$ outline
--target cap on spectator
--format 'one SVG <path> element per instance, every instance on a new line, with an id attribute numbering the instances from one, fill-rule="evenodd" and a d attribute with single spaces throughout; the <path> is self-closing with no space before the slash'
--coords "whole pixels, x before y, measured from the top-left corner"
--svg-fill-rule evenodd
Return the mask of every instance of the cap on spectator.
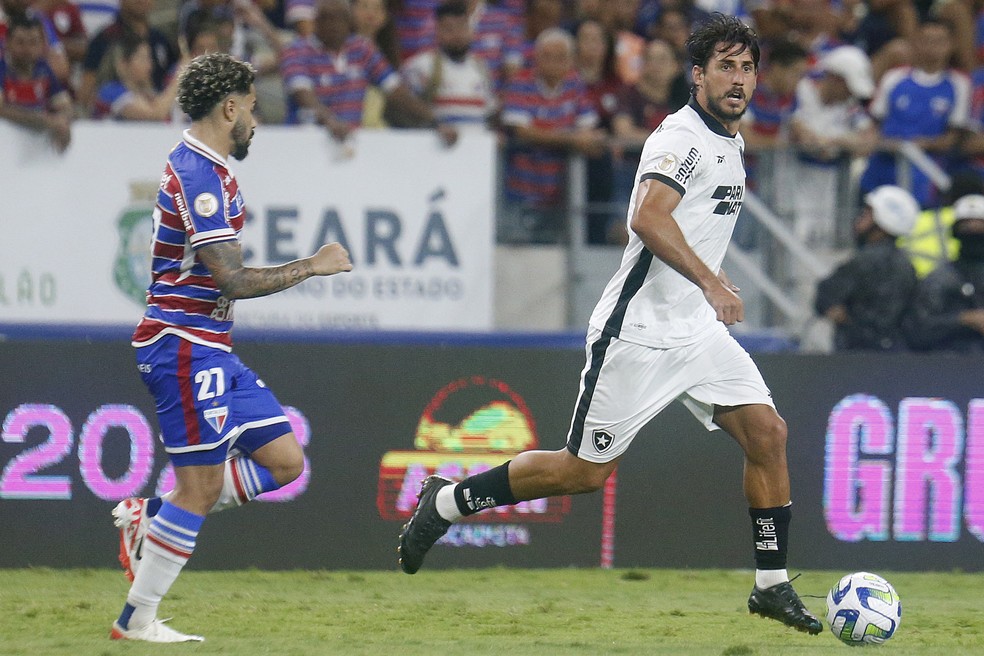
<path id="1" fill-rule="evenodd" d="M 901 236 L 908 235 L 914 229 L 921 208 L 918 203 L 910 193 L 900 187 L 892 185 L 882 185 L 864 196 L 864 203 L 872 208 L 874 222 L 887 233 L 894 236 Z"/>
<path id="2" fill-rule="evenodd" d="M 861 99 L 867 99 L 873 95 L 875 87 L 870 60 L 862 50 L 854 46 L 838 46 L 831 50 L 822 57 L 819 63 L 820 70 L 840 76 L 844 79 L 852 95 Z"/>
<path id="3" fill-rule="evenodd" d="M 953 205 L 955 220 L 968 219 L 984 219 L 984 195 L 976 194 L 971 194 L 960 197 Z"/>

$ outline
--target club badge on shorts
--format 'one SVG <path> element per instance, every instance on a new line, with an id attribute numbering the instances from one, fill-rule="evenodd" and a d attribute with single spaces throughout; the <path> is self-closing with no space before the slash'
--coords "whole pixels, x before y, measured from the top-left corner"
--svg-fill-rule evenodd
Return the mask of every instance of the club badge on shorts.
<path id="1" fill-rule="evenodd" d="M 614 442 L 614 436 L 610 433 L 604 430 L 595 430 L 592 435 L 594 447 L 598 453 L 602 453 L 608 450 Z"/>
<path id="2" fill-rule="evenodd" d="M 214 430 L 219 434 L 221 434 L 228 416 L 228 409 L 225 405 L 221 407 L 204 409 L 203 415 L 205 419 Z"/>

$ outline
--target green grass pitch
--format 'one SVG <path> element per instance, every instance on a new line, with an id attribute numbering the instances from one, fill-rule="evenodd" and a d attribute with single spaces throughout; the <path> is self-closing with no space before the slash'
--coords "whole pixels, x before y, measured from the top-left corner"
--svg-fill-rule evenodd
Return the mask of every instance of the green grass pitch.
<path id="1" fill-rule="evenodd" d="M 809 636 L 748 614 L 745 604 L 752 580 L 751 572 L 720 571 L 560 569 L 550 570 L 485 569 L 421 572 L 413 577 L 394 572 L 302 571 L 184 572 L 162 605 L 160 617 L 172 616 L 175 629 L 206 635 L 206 643 L 163 646 L 108 641 L 109 626 L 121 607 L 128 585 L 119 570 L 0 570 L 0 655 L 83 656 L 166 654 L 260 656 L 427 654 L 564 655 L 646 654 L 691 656 L 816 655 L 849 653 L 826 629 L 820 636 Z M 879 655 L 984 655 L 984 575 L 959 573 L 880 573 L 893 583 L 902 598 L 903 618 L 899 632 L 888 644 L 874 648 Z M 844 572 L 806 572 L 794 583 L 802 595 L 824 595 Z M 821 616 L 824 599 L 805 597 L 806 606 Z"/>

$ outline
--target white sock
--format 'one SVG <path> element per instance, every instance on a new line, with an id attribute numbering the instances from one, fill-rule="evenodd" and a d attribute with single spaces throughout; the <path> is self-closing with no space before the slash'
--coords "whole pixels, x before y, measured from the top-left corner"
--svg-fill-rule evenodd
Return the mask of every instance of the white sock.
<path id="1" fill-rule="evenodd" d="M 133 612 L 126 618 L 126 608 L 120 619 L 125 624 L 124 628 L 133 629 L 145 626 L 154 621 L 160 602 L 178 576 L 194 550 L 204 517 L 185 510 L 165 501 L 157 515 L 152 519 L 143 543 L 143 556 L 127 598 L 127 604 L 133 607 Z"/>
<path id="2" fill-rule="evenodd" d="M 763 590 L 778 584 L 789 580 L 787 571 L 786 569 L 766 570 L 757 569 L 755 573 L 755 586 L 761 590 Z"/>
<path id="3" fill-rule="evenodd" d="M 455 484 L 451 485 L 446 485 L 437 491 L 435 502 L 437 511 L 441 517 L 450 522 L 455 522 L 463 516 L 459 510 L 454 495 Z"/>
<path id="4" fill-rule="evenodd" d="M 135 608 L 129 622 L 129 628 L 138 628 L 151 623 L 156 617 L 160 602 L 182 570 L 183 564 L 163 556 L 149 542 L 145 541 L 143 557 L 127 597 L 127 602 Z"/>

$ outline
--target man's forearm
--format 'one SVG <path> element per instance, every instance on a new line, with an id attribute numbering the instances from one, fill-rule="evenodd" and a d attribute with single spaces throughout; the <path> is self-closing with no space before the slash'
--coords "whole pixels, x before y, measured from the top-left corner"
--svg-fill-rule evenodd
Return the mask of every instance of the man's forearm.
<path id="1" fill-rule="evenodd" d="M 282 265 L 266 267 L 243 267 L 229 276 L 221 286 L 223 295 L 231 299 L 239 299 L 259 297 L 273 294 L 292 287 L 311 277 L 313 273 L 310 263 L 302 258 Z"/>
<path id="2" fill-rule="evenodd" d="M 315 274 L 310 261 L 305 258 L 279 265 L 266 267 L 243 267 L 240 246 L 231 242 L 222 242 L 201 248 L 198 252 L 198 256 L 210 271 L 224 297 L 232 300 L 265 296 L 279 292 L 294 286 Z"/>
<path id="3" fill-rule="evenodd" d="M 5 119 L 24 127 L 37 131 L 45 131 L 48 126 L 46 115 L 42 112 L 9 105 L 0 106 L 0 119 Z"/>

